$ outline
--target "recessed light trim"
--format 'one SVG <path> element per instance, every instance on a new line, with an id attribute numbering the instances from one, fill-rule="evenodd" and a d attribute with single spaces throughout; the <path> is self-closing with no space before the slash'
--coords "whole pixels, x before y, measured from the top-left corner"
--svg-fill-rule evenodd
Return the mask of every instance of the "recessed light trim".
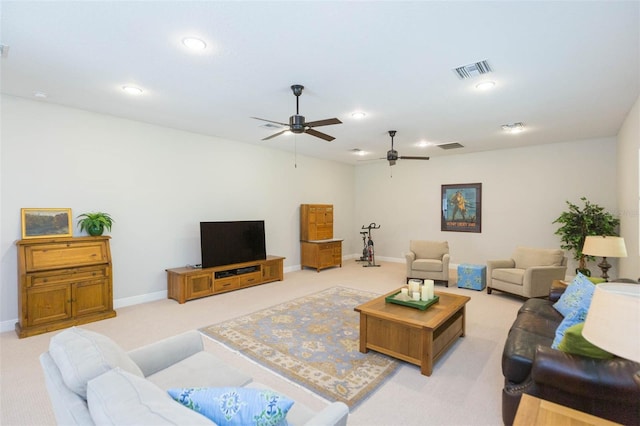
<path id="1" fill-rule="evenodd" d="M 190 49 L 190 50 L 199 51 L 204 50 L 207 46 L 206 42 L 201 39 L 194 37 L 185 37 L 182 41 L 183 45 Z"/>
<path id="2" fill-rule="evenodd" d="M 352 118 L 357 119 L 361 119 L 365 117 L 366 117 L 367 114 L 365 112 L 361 111 L 356 111 L 351 114 L 351 116 Z"/>
<path id="3" fill-rule="evenodd" d="M 33 93 L 33 96 L 38 99 L 45 99 L 49 96 L 45 93 L 40 91 L 37 91 Z"/>
<path id="4" fill-rule="evenodd" d="M 488 81 L 483 81 L 479 83 L 474 87 L 477 89 L 483 91 L 489 90 L 493 88 L 494 88 L 496 83 L 494 81 L 486 80 Z"/>
<path id="5" fill-rule="evenodd" d="M 427 140 L 423 140 L 416 143 L 415 146 L 422 148 L 424 148 L 435 145 L 433 142 L 425 141 Z"/>
<path id="6" fill-rule="evenodd" d="M 143 90 L 136 86 L 126 85 L 122 87 L 122 90 L 126 93 L 130 95 L 137 96 L 141 95 L 143 92 Z"/>
<path id="7" fill-rule="evenodd" d="M 516 123 L 506 124 L 501 126 L 502 130 L 509 133 L 514 134 L 519 133 L 524 131 L 524 125 L 521 121 Z"/>

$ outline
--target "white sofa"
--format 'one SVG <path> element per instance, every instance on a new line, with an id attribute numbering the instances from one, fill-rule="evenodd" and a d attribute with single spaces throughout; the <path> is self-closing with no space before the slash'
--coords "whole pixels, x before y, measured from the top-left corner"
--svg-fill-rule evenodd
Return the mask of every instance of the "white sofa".
<path id="1" fill-rule="evenodd" d="M 126 352 L 106 336 L 74 326 L 52 337 L 48 351 L 41 355 L 40 360 L 44 372 L 46 384 L 57 422 L 61 425 L 163 425 L 167 424 L 182 425 L 215 424 L 206 417 L 182 405 L 171 398 L 166 391 L 170 388 L 183 387 L 240 387 L 267 388 L 255 382 L 248 376 L 204 350 L 201 335 L 195 331 L 184 333 L 132 351 Z M 333 402 L 320 412 L 315 412 L 302 404 L 295 402 L 287 415 L 287 422 L 292 425 L 346 425 L 349 409 L 343 402 Z"/>

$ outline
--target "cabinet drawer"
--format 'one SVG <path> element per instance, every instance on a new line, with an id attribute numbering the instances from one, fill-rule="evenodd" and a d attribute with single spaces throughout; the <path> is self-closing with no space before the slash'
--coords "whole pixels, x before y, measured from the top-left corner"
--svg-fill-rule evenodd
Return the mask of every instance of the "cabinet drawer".
<path id="1" fill-rule="evenodd" d="M 240 288 L 239 281 L 238 277 L 234 276 L 229 278 L 215 279 L 214 282 L 214 292 L 226 291 Z"/>
<path id="2" fill-rule="evenodd" d="M 254 272 L 240 275 L 238 277 L 239 282 L 239 286 L 242 287 L 251 285 L 256 284 L 261 282 L 261 274 L 258 270 L 258 272 Z"/>
<path id="3" fill-rule="evenodd" d="M 43 285 L 48 285 L 60 283 L 65 283 L 81 281 L 85 281 L 93 279 L 106 279 L 109 275 L 109 268 L 101 266 L 102 267 L 86 268 L 73 268 L 48 272 L 27 274 L 26 279 L 27 287 L 31 287 Z"/>
<path id="4" fill-rule="evenodd" d="M 102 241 L 90 242 L 56 244 L 47 244 L 31 246 L 25 248 L 25 259 L 27 271 L 32 271 L 50 269 L 62 268 L 66 266 L 88 265 L 108 262 L 109 257 L 107 245 Z"/>

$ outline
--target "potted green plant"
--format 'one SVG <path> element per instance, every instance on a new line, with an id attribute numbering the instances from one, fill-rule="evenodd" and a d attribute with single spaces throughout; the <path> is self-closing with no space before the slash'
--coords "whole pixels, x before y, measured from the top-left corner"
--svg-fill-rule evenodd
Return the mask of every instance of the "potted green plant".
<path id="1" fill-rule="evenodd" d="M 77 225 L 80 227 L 80 231 L 87 231 L 88 234 L 92 236 L 98 236 L 102 235 L 105 229 L 111 232 L 111 228 L 114 221 L 108 213 L 98 212 L 93 213 L 83 213 L 77 217 L 78 220 Z"/>
<path id="2" fill-rule="evenodd" d="M 574 260 L 579 262 L 576 272 L 580 272 L 590 277 L 590 271 L 586 266 L 586 261 L 595 259 L 591 256 L 583 255 L 582 250 L 586 236 L 595 235 L 617 236 L 616 228 L 619 226 L 620 220 L 600 206 L 589 202 L 585 196 L 580 199 L 584 204 L 584 208 L 567 201 L 568 211 L 563 212 L 553 223 L 557 223 L 562 224 L 555 234 L 560 236 L 562 242 L 561 247 L 572 252 Z"/>

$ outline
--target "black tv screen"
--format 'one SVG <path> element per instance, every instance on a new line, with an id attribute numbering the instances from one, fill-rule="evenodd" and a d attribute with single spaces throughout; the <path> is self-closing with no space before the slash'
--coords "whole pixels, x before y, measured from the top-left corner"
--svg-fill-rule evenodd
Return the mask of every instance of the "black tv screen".
<path id="1" fill-rule="evenodd" d="M 266 259 L 266 250 L 264 221 L 240 221 L 206 222 L 200 222 L 202 267 L 205 268 Z"/>

